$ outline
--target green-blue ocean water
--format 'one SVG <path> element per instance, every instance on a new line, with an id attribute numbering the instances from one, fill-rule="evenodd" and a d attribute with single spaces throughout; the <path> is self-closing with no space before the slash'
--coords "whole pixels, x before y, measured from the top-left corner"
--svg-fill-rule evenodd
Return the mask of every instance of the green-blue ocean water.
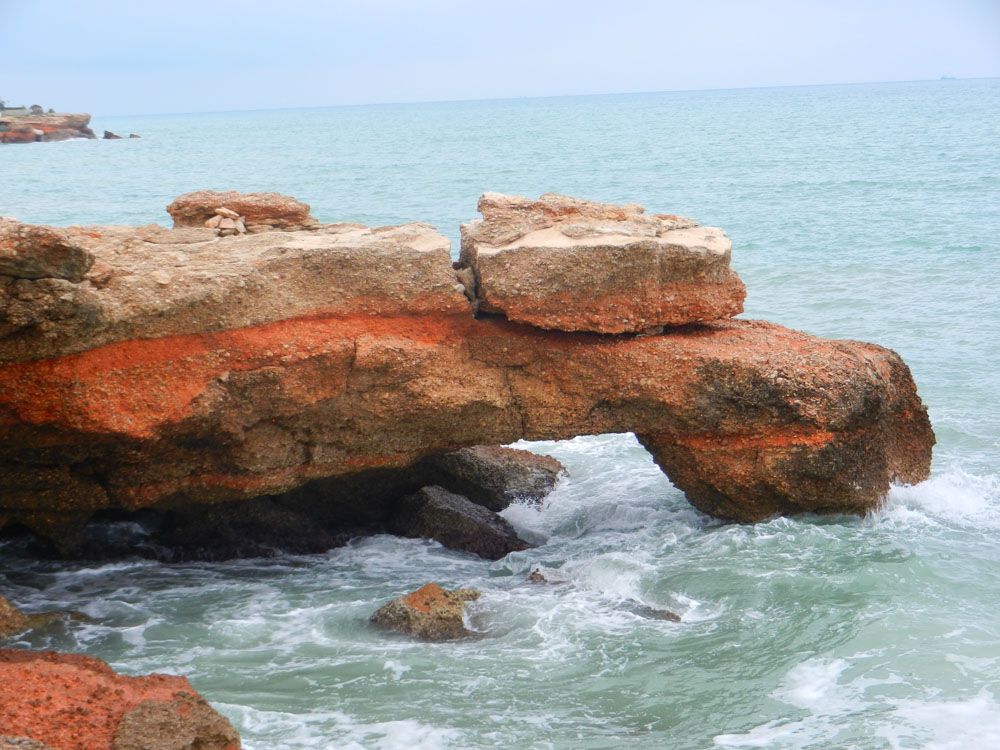
<path id="1" fill-rule="evenodd" d="M 251 750 L 279 748 L 984 748 L 1000 746 L 1000 150 L 1000 79 L 133 117 L 96 117 L 95 128 L 142 134 L 142 139 L 10 146 L 0 149 L 0 214 L 51 224 L 168 222 L 163 206 L 175 195 L 198 188 L 276 190 L 309 201 L 317 218 L 383 224 L 427 220 L 454 241 L 484 190 L 532 195 L 552 191 L 683 214 L 725 228 L 734 241 L 733 263 L 748 285 L 747 314 L 826 336 L 871 340 L 898 350 L 911 367 L 938 435 L 932 479 L 918 486 L 893 489 L 883 509 L 866 518 L 795 518 L 747 526 L 721 524 L 693 511 L 630 436 L 600 436 L 529 446 L 560 458 L 571 472 L 540 509 L 515 505 L 504 514 L 540 546 L 492 564 L 419 541 L 373 536 L 324 555 L 185 566 L 137 562 L 91 565 L 2 558 L 0 588 L 29 609 L 75 608 L 97 621 L 55 627 L 22 639 L 21 645 L 90 652 L 126 672 L 178 671 L 234 721 Z M 365 619 L 381 602 L 430 580 L 482 589 L 471 620 L 484 637 L 463 643 L 425 645 L 371 630 Z M 621 605 L 630 598 L 681 613 L 680 624 L 643 619 Z M 524 576 L 538 564 L 560 585 L 531 586 Z"/>

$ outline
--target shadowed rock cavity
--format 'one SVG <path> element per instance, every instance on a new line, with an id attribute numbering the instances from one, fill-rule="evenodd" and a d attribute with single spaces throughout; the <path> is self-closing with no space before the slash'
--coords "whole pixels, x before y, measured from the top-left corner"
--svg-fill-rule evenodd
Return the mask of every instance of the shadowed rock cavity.
<path id="1" fill-rule="evenodd" d="M 481 223 L 465 230 L 464 256 L 477 272 L 455 276 L 446 239 L 424 223 L 373 229 L 350 223 L 220 237 L 213 228 L 81 227 L 60 230 L 62 239 L 94 261 L 81 279 L 0 277 L 0 523 L 17 522 L 58 541 L 71 538 L 93 513 L 233 502 L 288 493 L 314 499 L 307 510 L 281 501 L 287 509 L 376 525 L 387 509 L 377 502 L 330 502 L 312 483 L 380 481 L 380 472 L 412 467 L 424 458 L 471 446 L 633 431 L 695 507 L 738 522 L 803 512 L 862 513 L 878 505 L 892 481 L 915 482 L 927 477 L 934 436 L 909 371 L 897 354 L 874 344 L 820 339 L 765 322 L 729 319 L 741 308 L 742 286 L 729 269 L 728 239 L 679 218 L 552 196 L 533 201 L 486 195 Z M 184 223 L 224 207 L 249 220 L 258 203 L 214 196 L 173 212 Z M 472 317 L 466 293 L 513 319 Z M 658 335 L 633 335 L 661 325 L 669 326 Z M 676 233 L 708 233 L 687 243 Z"/>

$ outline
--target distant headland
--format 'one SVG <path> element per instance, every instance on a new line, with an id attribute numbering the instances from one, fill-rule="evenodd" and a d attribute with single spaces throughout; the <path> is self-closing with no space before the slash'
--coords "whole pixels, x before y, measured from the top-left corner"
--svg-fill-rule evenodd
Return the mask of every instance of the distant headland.
<path id="1" fill-rule="evenodd" d="M 50 108 L 46 110 L 40 105 L 8 107 L 5 101 L 0 98 L 0 143 L 27 143 L 61 141 L 80 138 L 94 139 L 98 137 L 89 126 L 92 115 L 86 113 L 58 113 Z M 106 130 L 103 135 L 104 139 L 113 140 L 122 137 Z M 139 138 L 138 134 L 132 133 L 129 138 Z"/>

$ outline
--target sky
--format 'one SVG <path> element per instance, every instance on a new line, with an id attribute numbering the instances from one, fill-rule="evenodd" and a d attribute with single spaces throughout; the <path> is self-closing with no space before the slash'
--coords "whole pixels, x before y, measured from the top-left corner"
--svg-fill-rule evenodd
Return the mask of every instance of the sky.
<path id="1" fill-rule="evenodd" d="M 102 115 L 233 110 L 376 103 L 907 80 L 1000 76 L 1000 0 L 618 0 L 508 0 L 486 3 L 461 0 L 143 0 L 110 4 L 75 0 L 0 0 L 0 95 L 9 105 L 38 103 L 62 111 L 85 111 Z"/>

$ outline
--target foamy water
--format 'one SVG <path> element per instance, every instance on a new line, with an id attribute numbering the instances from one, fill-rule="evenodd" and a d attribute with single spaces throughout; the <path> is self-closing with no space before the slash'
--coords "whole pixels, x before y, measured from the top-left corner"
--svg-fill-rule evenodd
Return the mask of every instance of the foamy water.
<path id="1" fill-rule="evenodd" d="M 20 560 L 0 548 L 0 590 L 32 609 L 79 608 L 95 622 L 57 625 L 23 639 L 20 645 L 91 652 L 126 672 L 180 672 L 237 724 L 248 748 L 830 748 L 950 749 L 1000 746 L 1000 340 L 1000 283 L 994 270 L 1000 251 L 1000 81 L 957 82 L 653 95 L 97 120 L 95 126 L 143 133 L 141 141 L 3 148 L 0 160 L 23 179 L 5 185 L 0 214 L 53 223 L 163 220 L 162 207 L 172 195 L 202 186 L 275 189 L 307 199 L 323 220 L 429 220 L 454 239 L 483 189 L 530 193 L 554 190 L 683 213 L 725 227 L 734 240 L 734 264 L 749 286 L 748 313 L 824 335 L 872 340 L 899 350 L 913 370 L 938 435 L 933 477 L 919 486 L 893 488 L 883 508 L 867 517 L 783 518 L 752 526 L 721 524 L 693 510 L 630 435 L 597 436 L 523 446 L 558 457 L 570 472 L 541 507 L 514 505 L 504 515 L 537 547 L 492 563 L 446 550 L 434 543 L 377 536 L 322 555 L 169 566 L 142 561 L 95 565 Z M 381 602 L 431 580 L 483 590 L 468 616 L 479 637 L 463 643 L 422 644 L 371 629 L 366 619 Z M 643 606 L 676 612 L 680 623 L 644 618 Z M 549 585 L 524 581 L 535 566 L 545 571 Z"/>

